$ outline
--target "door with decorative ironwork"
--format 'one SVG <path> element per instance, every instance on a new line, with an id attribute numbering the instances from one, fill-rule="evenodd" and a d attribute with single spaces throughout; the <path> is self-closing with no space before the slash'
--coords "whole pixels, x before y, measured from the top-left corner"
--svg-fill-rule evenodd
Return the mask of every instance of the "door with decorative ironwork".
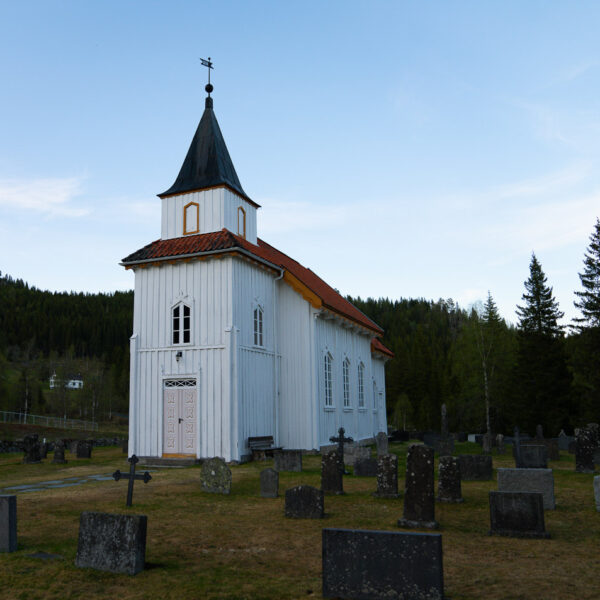
<path id="1" fill-rule="evenodd" d="M 166 380 L 164 390 L 164 416 L 163 455 L 196 455 L 197 443 L 197 394 L 196 381 L 192 379 L 179 379 L 175 380 Z"/>

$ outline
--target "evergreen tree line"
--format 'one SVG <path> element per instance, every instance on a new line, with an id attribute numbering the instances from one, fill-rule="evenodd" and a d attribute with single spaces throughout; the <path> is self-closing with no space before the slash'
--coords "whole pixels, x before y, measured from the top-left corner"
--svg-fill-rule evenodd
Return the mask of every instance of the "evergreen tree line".
<path id="1" fill-rule="evenodd" d="M 484 304 L 467 311 L 451 300 L 428 301 L 423 299 L 400 300 L 348 298 L 385 330 L 384 342 L 396 354 L 386 367 L 386 388 L 389 422 L 396 428 L 439 430 L 441 405 L 446 403 L 451 427 L 455 431 L 497 432 L 510 433 L 517 424 L 523 431 L 533 433 L 537 424 L 542 424 L 547 435 L 557 435 L 561 429 L 571 433 L 575 427 L 600 419 L 600 220 L 597 220 L 584 258 L 583 271 L 579 274 L 582 289 L 575 292 L 580 315 L 568 328 L 558 323 L 563 316 L 538 259 L 533 253 L 521 305 L 517 306 L 518 325 L 512 326 L 500 317 L 491 292 Z"/>

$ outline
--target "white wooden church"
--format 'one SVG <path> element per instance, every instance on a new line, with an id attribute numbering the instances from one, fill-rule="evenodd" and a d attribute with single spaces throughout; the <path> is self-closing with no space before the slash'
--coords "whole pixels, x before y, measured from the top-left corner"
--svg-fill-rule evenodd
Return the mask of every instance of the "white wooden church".
<path id="1" fill-rule="evenodd" d="M 387 429 L 384 364 L 393 355 L 378 339 L 384 331 L 310 270 L 257 237 L 257 204 L 245 193 L 238 178 L 213 111 L 212 86 L 208 84 L 205 109 L 177 179 L 171 188 L 159 195 L 162 203 L 161 238 L 126 257 L 121 264 L 135 273 L 134 325 L 130 345 L 131 352 L 129 453 L 145 457 L 222 457 L 227 461 L 243 461 L 249 454 L 248 437 L 273 436 L 275 446 L 293 449 L 320 449 L 341 426 L 356 440 L 366 440 Z"/>

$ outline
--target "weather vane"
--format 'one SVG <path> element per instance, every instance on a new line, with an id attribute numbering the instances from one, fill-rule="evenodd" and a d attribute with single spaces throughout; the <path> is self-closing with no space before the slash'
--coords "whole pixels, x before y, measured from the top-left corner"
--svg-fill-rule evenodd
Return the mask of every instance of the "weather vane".
<path id="1" fill-rule="evenodd" d="M 209 58 L 207 59 L 200 58 L 202 66 L 203 66 L 207 67 L 208 71 L 208 83 L 206 87 L 206 91 L 210 94 L 213 88 L 210 82 L 210 72 L 213 68 L 213 64 L 211 61 L 211 57 L 207 57 Z"/>

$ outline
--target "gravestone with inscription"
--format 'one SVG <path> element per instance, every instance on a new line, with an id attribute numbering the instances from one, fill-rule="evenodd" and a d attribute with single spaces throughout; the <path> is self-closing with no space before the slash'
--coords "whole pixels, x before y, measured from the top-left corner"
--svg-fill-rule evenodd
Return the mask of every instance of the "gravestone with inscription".
<path id="1" fill-rule="evenodd" d="M 388 454 L 377 457 L 377 490 L 374 494 L 374 496 L 385 498 L 396 498 L 399 496 L 398 491 L 398 457 L 394 454 Z"/>
<path id="2" fill-rule="evenodd" d="M 388 435 L 384 432 L 378 432 L 375 438 L 377 454 L 378 457 L 384 455 L 388 454 Z"/>
<path id="3" fill-rule="evenodd" d="M 265 468 L 260 473 L 260 495 L 264 498 L 278 498 L 279 480 L 279 472 L 271 468 Z"/>
<path id="4" fill-rule="evenodd" d="M 301 518 L 320 519 L 324 517 L 324 495 L 323 491 L 307 485 L 301 485 L 286 490 L 285 495 L 285 516 L 289 518 Z"/>
<path id="5" fill-rule="evenodd" d="M 88 459 L 92 457 L 92 445 L 90 441 L 86 440 L 80 440 L 77 442 L 76 453 L 77 458 L 84 458 Z"/>
<path id="6" fill-rule="evenodd" d="M 542 493 L 489 491 L 490 519 L 491 526 L 490 535 L 498 535 L 514 537 L 535 538 L 549 538 L 550 536 L 545 529 L 543 498 Z"/>
<path id="7" fill-rule="evenodd" d="M 577 432 L 575 444 L 575 453 L 576 471 L 583 473 L 594 473 L 594 451 L 596 447 L 594 431 L 587 427 L 583 427 Z"/>
<path id="8" fill-rule="evenodd" d="M 232 475 L 231 471 L 223 459 L 219 457 L 215 457 L 203 462 L 201 470 L 201 482 L 202 490 L 206 492 L 226 495 L 230 494 L 231 490 Z"/>
<path id="9" fill-rule="evenodd" d="M 38 434 L 33 434 L 24 436 L 23 443 L 23 447 L 25 454 L 23 459 L 23 463 L 30 464 L 41 463 L 40 444 L 38 440 Z"/>
<path id="10" fill-rule="evenodd" d="M 370 458 L 371 454 L 370 448 L 353 444 L 344 444 L 344 466 L 354 466 L 355 462 L 363 459 Z"/>
<path id="11" fill-rule="evenodd" d="M 7 553 L 17 551 L 17 497 L 14 495 L 0 495 L 0 553 Z"/>
<path id="12" fill-rule="evenodd" d="M 520 449 L 520 462 L 516 463 L 516 468 L 547 468 L 547 449 L 545 445 L 530 445 L 521 444 Z"/>
<path id="13" fill-rule="evenodd" d="M 447 456 L 443 456 L 439 458 L 438 473 L 438 493 L 436 499 L 438 502 L 451 503 L 460 503 L 464 501 L 462 497 L 460 467 L 458 457 Z"/>
<path id="14" fill-rule="evenodd" d="M 435 520 L 434 475 L 434 450 L 424 445 L 413 444 L 408 447 L 405 486 L 403 517 L 398 520 L 398 527 L 408 527 L 437 528 L 438 524 Z"/>
<path id="15" fill-rule="evenodd" d="M 283 471 L 298 472 L 302 471 L 302 450 L 276 450 L 273 455 L 274 457 L 274 469 L 279 472 Z"/>
<path id="16" fill-rule="evenodd" d="M 324 598 L 336 598 L 382 600 L 405 599 L 444 600 L 443 583 L 442 538 L 441 534 L 431 534 L 323 528 L 322 533 L 322 594 Z"/>
<path id="17" fill-rule="evenodd" d="M 77 554 L 75 563 L 77 567 L 87 567 L 103 571 L 122 574 L 134 575 L 142 571 L 145 565 L 145 559 L 147 524 L 147 517 L 142 515 L 127 515 L 92 512 L 82 512 L 80 519 L 80 523 Z"/>
<path id="18" fill-rule="evenodd" d="M 53 458 L 52 463 L 57 464 L 64 464 L 68 462 L 65 458 L 65 445 L 63 439 L 56 439 L 54 446 L 54 454 Z"/>
<path id="19" fill-rule="evenodd" d="M 327 494 L 336 494 L 340 495 L 344 493 L 343 488 L 343 471 L 340 466 L 341 458 L 337 451 L 333 451 L 322 455 L 321 486 L 322 491 Z"/>
<path id="20" fill-rule="evenodd" d="M 543 506 L 545 510 L 551 510 L 555 509 L 554 480 L 552 469 L 536 468 L 500 468 L 497 470 L 498 482 L 498 491 L 515 492 L 538 492 L 542 494 L 543 498 Z"/>

